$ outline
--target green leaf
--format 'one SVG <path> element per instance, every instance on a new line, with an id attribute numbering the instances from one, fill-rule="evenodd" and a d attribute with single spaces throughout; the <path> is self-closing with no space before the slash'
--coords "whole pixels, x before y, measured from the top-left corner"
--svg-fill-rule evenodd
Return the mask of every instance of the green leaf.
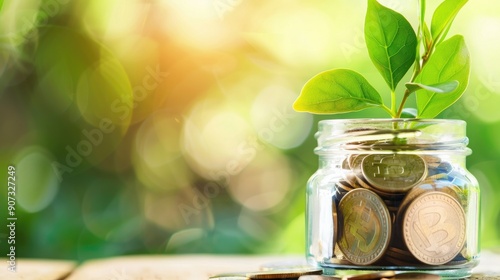
<path id="1" fill-rule="evenodd" d="M 4 0 L 0 0 L 0 12 L 2 9 Z"/>
<path id="2" fill-rule="evenodd" d="M 465 4 L 469 0 L 444 0 L 436 9 L 433 15 L 431 23 L 431 32 L 433 40 L 438 44 L 445 38 L 452 23 L 454 19 L 460 10 Z"/>
<path id="3" fill-rule="evenodd" d="M 366 43 L 370 58 L 385 80 L 391 89 L 394 91 L 398 83 L 403 77 L 414 62 L 416 54 L 417 39 L 414 31 L 409 22 L 400 14 L 379 4 L 376 0 L 369 0 L 364 29 Z"/>
<path id="4" fill-rule="evenodd" d="M 407 108 L 403 109 L 400 117 L 403 118 L 408 118 L 412 119 L 417 117 L 418 112 L 417 109 L 413 108 Z"/>
<path id="5" fill-rule="evenodd" d="M 336 69 L 323 72 L 310 79 L 304 86 L 299 96 L 293 105 L 295 110 L 319 114 L 330 114 L 343 113 L 361 110 L 370 107 L 383 105 L 382 100 L 380 95 L 368 82 L 365 78 L 358 73 L 354 71 L 346 69 Z"/>
<path id="6" fill-rule="evenodd" d="M 462 36 L 456 35 L 438 45 L 435 51 L 426 64 L 419 75 L 416 79 L 416 83 L 427 85 L 434 85 L 448 82 L 454 80 L 460 82 L 456 89 L 446 94 L 440 94 L 426 90 L 420 90 L 416 92 L 417 102 L 417 106 L 419 113 L 418 118 L 433 118 L 448 107 L 458 100 L 465 90 L 468 84 L 470 69 L 470 62 L 469 53 L 464 40 Z"/>
<path id="7" fill-rule="evenodd" d="M 451 81 L 437 84 L 430 85 L 426 85 L 419 83 L 406 83 L 405 85 L 409 91 L 411 93 L 421 89 L 423 89 L 436 93 L 446 93 L 454 91 L 459 85 L 459 81 L 453 80 L 455 81 Z"/>

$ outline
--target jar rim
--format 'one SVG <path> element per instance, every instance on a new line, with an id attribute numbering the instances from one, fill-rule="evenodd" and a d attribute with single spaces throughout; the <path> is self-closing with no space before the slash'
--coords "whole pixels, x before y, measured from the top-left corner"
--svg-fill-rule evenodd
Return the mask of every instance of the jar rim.
<path id="1" fill-rule="evenodd" d="M 359 119 L 332 119 L 319 121 L 316 136 L 319 145 L 315 150 L 316 154 L 342 153 L 355 153 L 361 150 L 368 153 L 392 153 L 396 152 L 403 153 L 416 153 L 420 154 L 431 153 L 455 153 L 468 155 L 472 151 L 467 147 L 468 141 L 466 134 L 466 121 L 454 119 L 427 119 L 405 118 L 394 119 L 388 118 L 361 118 Z"/>
<path id="2" fill-rule="evenodd" d="M 408 118 L 351 118 L 349 119 L 332 119 L 320 120 L 319 123 L 320 124 L 350 123 L 370 123 L 374 122 L 378 123 L 382 123 L 401 122 L 401 123 L 408 122 L 432 123 L 438 123 L 463 124 L 467 123 L 463 120 L 457 119 L 430 119 Z"/>

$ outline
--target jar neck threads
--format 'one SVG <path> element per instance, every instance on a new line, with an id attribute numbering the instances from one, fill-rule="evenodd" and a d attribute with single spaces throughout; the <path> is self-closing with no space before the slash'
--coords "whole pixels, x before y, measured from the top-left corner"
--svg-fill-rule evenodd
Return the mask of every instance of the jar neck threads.
<path id="1" fill-rule="evenodd" d="M 325 120 L 319 122 L 319 130 L 316 136 L 318 143 L 315 153 L 321 156 L 326 156 L 330 154 L 351 154 L 355 153 L 378 154 L 417 154 L 422 155 L 443 154 L 466 156 L 470 154 L 471 150 L 467 148 L 468 140 L 466 136 L 466 122 L 459 120 L 432 120 L 410 119 L 348 119 L 344 120 Z"/>

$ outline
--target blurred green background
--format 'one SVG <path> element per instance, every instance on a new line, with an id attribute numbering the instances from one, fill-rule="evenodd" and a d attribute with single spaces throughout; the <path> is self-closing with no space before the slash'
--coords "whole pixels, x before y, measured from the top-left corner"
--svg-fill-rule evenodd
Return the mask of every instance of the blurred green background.
<path id="1" fill-rule="evenodd" d="M 390 97 L 383 80 L 368 58 L 362 30 L 366 5 L 365 0 L 272 0 L 24 0 L 4 1 L 0 14 L 0 151 L 2 189 L 0 200 L 6 202 L 7 165 L 14 164 L 17 169 L 17 255 L 21 257 L 65 258 L 80 260 L 118 255 L 152 253 L 302 253 L 304 249 L 304 229 L 305 183 L 317 167 L 314 135 L 319 119 L 334 118 L 386 117 L 385 112 L 374 110 L 336 116 L 316 116 L 293 112 L 291 105 L 306 81 L 318 72 L 333 68 L 351 68 L 361 73 L 382 93 L 387 104 Z M 479 180 L 482 191 L 482 248 L 500 248 L 500 115 L 500 1 L 472 0 L 462 10 L 449 34 L 460 33 L 464 35 L 472 56 L 472 75 L 468 90 L 459 102 L 439 116 L 466 120 L 473 154 L 468 157 L 468 167 Z M 417 0 L 393 0 L 380 2 L 406 15 L 413 24 L 417 22 Z M 7 232 L 5 228 L 0 231 L 0 242 L 4 257 Z M 6 203 L 1 203 L 1 220 L 5 221 Z M 429 11 L 442 1 L 428 0 Z"/>

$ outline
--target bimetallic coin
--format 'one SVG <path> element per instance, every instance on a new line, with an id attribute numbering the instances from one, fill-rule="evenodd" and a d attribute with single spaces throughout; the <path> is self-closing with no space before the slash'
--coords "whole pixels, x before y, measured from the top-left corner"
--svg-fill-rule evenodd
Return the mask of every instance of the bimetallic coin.
<path id="1" fill-rule="evenodd" d="M 368 265 L 373 263 L 380 259 L 383 255 L 388 246 L 391 235 L 391 223 L 390 214 L 388 210 L 380 197 L 372 191 L 365 189 L 355 189 L 346 194 L 340 202 L 338 208 L 340 230 L 339 234 L 338 245 L 344 256 L 350 262 L 357 265 Z"/>
<path id="2" fill-rule="evenodd" d="M 427 167 L 425 162 L 420 156 L 416 155 L 403 154 L 383 155 L 376 154 L 367 156 L 364 158 L 361 165 L 362 173 L 366 179 L 373 187 L 385 192 L 394 192 L 399 193 L 407 191 L 422 181 L 426 177 L 427 171 Z"/>
<path id="3" fill-rule="evenodd" d="M 418 196 L 408 207 L 403 219 L 403 238 L 410 252 L 420 261 L 426 264 L 433 265 L 439 265 L 447 263 L 455 258 L 462 249 L 465 243 L 466 228 L 465 223 L 465 213 L 459 202 L 455 198 L 448 194 L 438 191 L 431 191 Z"/>

